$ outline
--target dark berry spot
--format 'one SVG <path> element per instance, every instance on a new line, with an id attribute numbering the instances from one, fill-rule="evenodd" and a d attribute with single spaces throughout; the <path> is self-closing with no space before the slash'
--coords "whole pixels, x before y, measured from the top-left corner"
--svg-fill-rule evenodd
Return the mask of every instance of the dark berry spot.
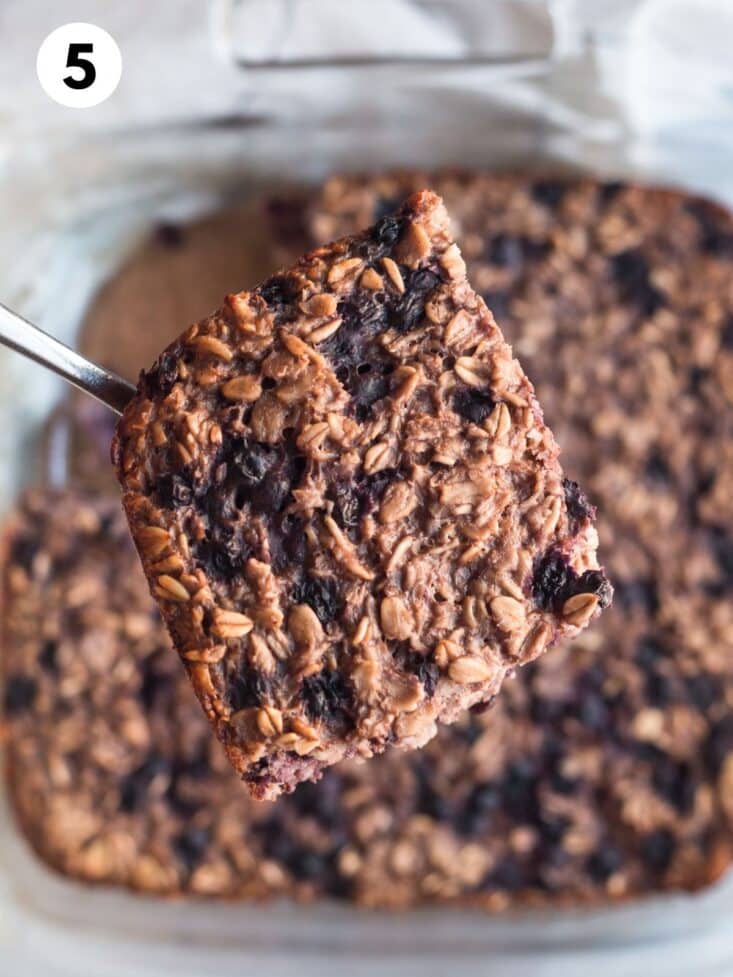
<path id="1" fill-rule="evenodd" d="M 668 464 L 664 456 L 657 448 L 653 448 L 649 453 L 644 468 L 645 476 L 652 482 L 662 485 L 666 485 L 670 482 L 671 476 L 671 472 Z"/>
<path id="2" fill-rule="evenodd" d="M 530 764 L 519 761 L 509 766 L 501 784 L 503 808 L 512 820 L 525 823 L 535 823 L 539 816 L 539 800 L 537 790 L 538 784 L 536 772 Z"/>
<path id="3" fill-rule="evenodd" d="M 154 709 L 160 710 L 163 697 L 172 693 L 172 679 L 170 675 L 159 672 L 155 666 L 155 659 L 146 661 L 138 694 L 143 705 L 148 712 Z"/>
<path id="4" fill-rule="evenodd" d="M 660 661 L 664 660 L 667 653 L 663 644 L 659 637 L 653 634 L 646 634 L 641 636 L 637 642 L 635 656 L 635 660 L 638 666 L 644 671 L 648 671 L 656 667 Z"/>
<path id="5" fill-rule="evenodd" d="M 603 204 L 609 204 L 625 189 L 626 185 L 623 181 L 609 181 L 602 184 L 599 191 L 600 199 Z"/>
<path id="6" fill-rule="evenodd" d="M 609 841 L 605 841 L 588 859 L 586 865 L 589 875 L 598 883 L 604 883 L 623 866 L 623 854 Z"/>
<path id="7" fill-rule="evenodd" d="M 330 490 L 330 496 L 333 501 L 333 517 L 340 528 L 348 531 L 358 527 L 361 513 L 361 501 L 354 487 L 343 483 L 338 483 Z"/>
<path id="8" fill-rule="evenodd" d="M 416 676 L 423 686 L 426 698 L 433 698 L 440 674 L 437 664 L 425 655 L 411 650 L 407 644 L 397 646 L 393 654 L 396 663 L 407 672 Z"/>
<path id="9" fill-rule="evenodd" d="M 190 505 L 193 500 L 193 489 L 185 477 L 179 474 L 167 474 L 159 478 L 156 487 L 158 501 L 161 507 L 168 509 L 176 509 Z"/>
<path id="10" fill-rule="evenodd" d="M 170 771 L 170 766 L 165 758 L 156 753 L 152 753 L 141 765 L 123 778 L 120 785 L 120 810 L 126 813 L 130 813 L 141 808 L 145 804 L 147 792 L 153 780 L 160 775 L 168 775 Z"/>
<path id="11" fill-rule="evenodd" d="M 557 179 L 546 179 L 533 182 L 531 189 L 531 196 L 537 202 L 549 208 L 554 208 L 558 206 L 569 189 L 569 182 Z"/>
<path id="12" fill-rule="evenodd" d="M 722 587 L 726 589 L 733 588 L 733 538 L 725 528 L 718 527 L 711 533 L 711 543 L 714 558 L 720 574 Z"/>
<path id="13" fill-rule="evenodd" d="M 480 424 L 490 415 L 495 405 L 495 401 L 490 395 L 467 386 L 461 386 L 453 396 L 453 409 L 463 418 L 475 424 Z"/>
<path id="14" fill-rule="evenodd" d="M 487 306 L 499 321 L 506 319 L 509 315 L 509 302 L 510 296 L 508 292 L 501 290 L 490 290 L 482 293 L 482 296 Z"/>
<path id="15" fill-rule="evenodd" d="M 482 884 L 482 888 L 510 893 L 518 892 L 526 886 L 524 870 L 518 859 L 510 855 L 501 859 L 495 867 L 491 870 Z"/>
<path id="16" fill-rule="evenodd" d="M 267 678 L 261 671 L 242 663 L 237 673 L 229 678 L 227 689 L 227 701 L 233 711 L 260 706 L 268 699 L 269 683 Z"/>
<path id="17" fill-rule="evenodd" d="M 718 701 L 722 694 L 719 681 L 714 676 L 702 673 L 685 678 L 685 685 L 688 697 L 695 707 L 702 711 L 708 710 Z"/>
<path id="18" fill-rule="evenodd" d="M 19 537 L 14 540 L 11 549 L 11 562 L 24 569 L 27 573 L 31 573 L 34 560 L 40 549 L 40 544 L 35 540 L 25 537 Z"/>
<path id="19" fill-rule="evenodd" d="M 570 819 L 562 815 L 554 816 L 547 814 L 543 814 L 539 820 L 540 833 L 544 842 L 550 845 L 556 845 L 561 842 L 570 824 Z"/>
<path id="20" fill-rule="evenodd" d="M 271 564 L 275 572 L 280 572 L 288 567 L 299 566 L 303 564 L 306 558 L 307 550 L 306 539 L 301 518 L 291 513 L 285 513 L 272 519 L 268 527 L 268 534 Z"/>
<path id="21" fill-rule="evenodd" d="M 340 810 L 342 786 L 340 778 L 332 773 L 328 774 L 317 784 L 310 782 L 305 782 L 299 785 L 297 791 L 288 799 L 289 803 L 301 816 L 314 818 L 333 832 L 337 827 L 341 814 Z"/>
<path id="22" fill-rule="evenodd" d="M 323 856 L 314 851 L 307 849 L 302 849 L 289 859 L 287 866 L 295 877 L 300 880 L 305 881 L 316 879 L 323 876 L 327 863 Z"/>
<path id="23" fill-rule="evenodd" d="M 269 307 L 276 313 L 282 313 L 287 306 L 295 299 L 295 284 L 285 275 L 276 275 L 259 287 L 258 291 Z"/>
<path id="24" fill-rule="evenodd" d="M 673 702 L 674 696 L 674 686 L 670 678 L 660 671 L 651 671 L 646 675 L 645 686 L 645 693 L 650 705 L 661 708 L 667 707 Z"/>
<path id="25" fill-rule="evenodd" d="M 718 776 L 727 758 L 733 751 L 733 715 L 727 715 L 713 724 L 708 735 L 704 750 L 705 763 L 714 776 Z"/>
<path id="26" fill-rule="evenodd" d="M 392 306 L 389 312 L 389 325 L 399 333 L 406 333 L 416 328 L 423 317 L 425 305 L 431 292 L 440 282 L 439 276 L 428 269 L 418 269 L 403 275 L 406 290 Z"/>
<path id="27" fill-rule="evenodd" d="M 323 671 L 318 674 L 306 677 L 302 684 L 302 694 L 307 715 L 313 722 L 322 721 L 329 725 L 340 728 L 353 726 L 353 692 L 341 674 L 336 671 Z"/>
<path id="28" fill-rule="evenodd" d="M 642 838 L 640 850 L 643 861 L 650 870 L 657 874 L 662 874 L 668 869 L 675 851 L 675 841 L 673 833 L 666 829 L 659 829 L 648 834 Z"/>
<path id="29" fill-rule="evenodd" d="M 506 233 L 499 233 L 490 239 L 487 249 L 487 260 L 494 265 L 516 271 L 520 270 L 525 262 L 541 260 L 546 257 L 551 249 L 550 243 L 546 241 L 536 241 L 524 235 L 514 235 Z"/>
<path id="30" fill-rule="evenodd" d="M 733 351 L 733 316 L 729 314 L 722 328 L 721 335 L 721 344 L 723 348 L 729 351 Z"/>
<path id="31" fill-rule="evenodd" d="M 664 303 L 664 298 L 661 292 L 651 283 L 649 269 L 647 261 L 640 249 L 629 249 L 614 256 L 611 260 L 611 264 L 613 275 L 623 299 L 637 306 L 644 316 L 652 316 Z"/>
<path id="32" fill-rule="evenodd" d="M 58 665 L 58 646 L 56 641 L 52 640 L 47 640 L 44 644 L 38 656 L 38 663 L 43 670 L 51 674 L 57 673 Z"/>
<path id="33" fill-rule="evenodd" d="M 623 610 L 630 611 L 637 607 L 651 615 L 655 615 L 659 608 L 659 599 L 656 581 L 652 579 L 637 578 L 629 581 L 614 581 L 616 595 Z"/>
<path id="34" fill-rule="evenodd" d="M 308 576 L 303 582 L 297 585 L 293 593 L 294 602 L 300 604 L 306 604 L 312 608 L 322 625 L 326 626 L 336 618 L 342 608 L 343 604 L 336 581 L 331 578 Z"/>
<path id="35" fill-rule="evenodd" d="M 7 679 L 4 695 L 4 710 L 7 716 L 18 715 L 31 707 L 36 699 L 37 687 L 35 680 L 27 675 L 16 674 Z"/>
<path id="36" fill-rule="evenodd" d="M 498 266 L 511 269 L 520 267 L 523 262 L 524 254 L 521 241 L 518 236 L 502 232 L 490 238 L 487 248 L 487 257 L 489 262 Z"/>
<path id="37" fill-rule="evenodd" d="M 541 609 L 559 612 L 566 600 L 575 595 L 583 593 L 592 593 L 598 595 L 600 607 L 606 607 L 610 603 L 613 593 L 612 587 L 601 571 L 589 570 L 578 576 L 561 553 L 551 549 L 536 565 L 532 582 L 532 592 L 535 602 Z"/>
<path id="38" fill-rule="evenodd" d="M 595 515 L 595 508 L 589 501 L 577 482 L 565 478 L 563 482 L 564 494 L 572 531 L 576 533 L 584 522 L 592 520 Z"/>
<path id="39" fill-rule="evenodd" d="M 704 200 L 696 200 L 689 203 L 686 208 L 697 218 L 700 229 L 700 241 L 702 249 L 707 253 L 714 256 L 727 257 L 733 253 L 733 235 L 725 219 L 716 206 Z"/>
<path id="40" fill-rule="evenodd" d="M 173 847 L 189 871 L 193 871 L 203 858 L 210 841 L 210 829 L 195 827 L 189 827 L 173 839 Z"/>
<path id="41" fill-rule="evenodd" d="M 149 371 L 144 371 L 140 373 L 139 387 L 146 396 L 151 399 L 168 396 L 178 378 L 178 359 L 174 352 L 164 352 Z"/>
<path id="42" fill-rule="evenodd" d="M 696 784 L 693 769 L 688 763 L 678 762 L 665 754 L 660 754 L 653 763 L 652 782 L 655 790 L 669 802 L 682 814 L 689 814 L 693 808 L 696 791 Z"/>
<path id="43" fill-rule="evenodd" d="M 164 247 L 173 250 L 178 249 L 184 244 L 185 238 L 185 233 L 183 229 L 180 225 L 170 222 L 161 222 L 154 228 L 154 237 L 155 241 Z"/>
<path id="44" fill-rule="evenodd" d="M 390 248 L 396 243 L 400 236 L 404 222 L 389 212 L 375 223 L 372 232 L 372 236 L 375 242 L 384 248 Z"/>

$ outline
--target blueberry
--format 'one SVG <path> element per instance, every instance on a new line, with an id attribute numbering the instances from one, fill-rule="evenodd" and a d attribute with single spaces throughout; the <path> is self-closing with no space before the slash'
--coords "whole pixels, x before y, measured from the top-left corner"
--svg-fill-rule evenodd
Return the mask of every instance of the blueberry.
<path id="1" fill-rule="evenodd" d="M 382 373 L 371 369 L 367 371 L 358 371 L 356 376 L 349 385 L 349 389 L 352 394 L 356 419 L 362 424 L 372 416 L 372 406 L 389 395 L 391 388 L 389 378 Z"/>
<path id="2" fill-rule="evenodd" d="M 302 694 L 307 715 L 313 721 L 325 721 L 328 725 L 353 727 L 353 692 L 343 677 L 336 671 L 324 671 L 303 679 Z"/>
<path id="3" fill-rule="evenodd" d="M 302 519 L 293 513 L 285 513 L 272 519 L 268 527 L 268 535 L 271 564 L 276 573 L 290 567 L 302 565 L 305 561 L 307 554 L 307 548 Z"/>
<path id="4" fill-rule="evenodd" d="M 722 583 L 725 588 L 733 588 L 733 537 L 726 528 L 717 527 L 712 530 L 711 541 L 713 555 L 718 567 Z"/>
<path id="5" fill-rule="evenodd" d="M 152 753 L 141 765 L 123 778 L 120 784 L 120 810 L 126 813 L 131 813 L 143 806 L 145 802 L 147 792 L 153 780 L 159 775 L 168 775 L 170 771 L 170 766 L 167 760 L 157 753 Z"/>
<path id="6" fill-rule="evenodd" d="M 275 275 L 268 280 L 262 285 L 257 290 L 270 308 L 277 313 L 281 313 L 284 309 L 294 299 L 294 283 L 285 275 Z"/>
<path id="7" fill-rule="evenodd" d="M 293 594 L 294 603 L 306 604 L 312 608 L 322 625 L 326 626 L 336 618 L 342 608 L 343 604 L 336 581 L 331 578 L 308 576 L 296 587 Z"/>
<path id="8" fill-rule="evenodd" d="M 611 260 L 612 273 L 624 300 L 636 304 L 644 316 L 652 316 L 664 303 L 664 298 L 661 292 L 651 283 L 647 261 L 640 249 L 629 249 L 614 256 Z"/>
<path id="9" fill-rule="evenodd" d="M 377 221 L 372 230 L 372 237 L 377 244 L 387 248 L 392 247 L 397 241 L 402 233 L 403 221 L 394 215 L 389 213 Z"/>
<path id="10" fill-rule="evenodd" d="M 505 233 L 499 233 L 491 238 L 488 244 L 486 255 L 489 262 L 500 267 L 518 271 L 527 262 L 543 260 L 551 250 L 552 246 L 548 241 L 538 241 L 523 235 L 516 235 Z M 496 311 L 491 305 L 489 307 Z"/>
<path id="11" fill-rule="evenodd" d="M 662 874 L 668 869 L 675 851 L 676 844 L 673 833 L 666 829 L 659 829 L 644 836 L 641 841 L 640 850 L 642 860 L 653 873 Z"/>
<path id="12" fill-rule="evenodd" d="M 233 711 L 261 706 L 268 698 L 269 690 L 269 682 L 266 676 L 258 670 L 242 662 L 237 673 L 229 678 L 227 685 L 227 698 L 228 704 Z"/>
<path id="13" fill-rule="evenodd" d="M 34 704 L 37 694 L 37 685 L 35 680 L 29 676 L 21 674 L 14 674 L 7 679 L 4 695 L 4 710 L 7 716 L 17 715 L 27 710 Z"/>
<path id="14" fill-rule="evenodd" d="M 685 678 L 685 685 L 688 697 L 695 707 L 701 711 L 708 711 L 722 696 L 720 682 L 713 676 L 702 672 Z"/>
<path id="15" fill-rule="evenodd" d="M 603 204 L 609 204 L 626 188 L 627 184 L 622 181 L 608 181 L 600 185 L 599 193 L 600 199 Z"/>
<path id="16" fill-rule="evenodd" d="M 408 646 L 403 645 L 397 648 L 394 655 L 395 662 L 407 672 L 416 676 L 423 686 L 426 697 L 431 700 L 435 692 L 440 674 L 439 666 L 424 654 L 417 652 L 412 652 Z"/>
<path id="17" fill-rule="evenodd" d="M 343 483 L 337 483 L 331 490 L 330 495 L 333 501 L 333 517 L 340 528 L 348 531 L 357 527 L 359 523 L 361 512 L 361 501 L 354 487 Z"/>
<path id="18" fill-rule="evenodd" d="M 167 351 L 161 355 L 150 370 L 141 372 L 139 386 L 143 393 L 150 399 L 168 396 L 178 378 L 178 359 L 175 353 Z"/>
<path id="19" fill-rule="evenodd" d="M 657 448 L 653 448 L 650 452 L 645 463 L 644 470 L 645 476 L 651 481 L 661 485 L 665 485 L 669 483 L 671 478 L 671 472 L 668 463 L 662 454 Z"/>
<path id="20" fill-rule="evenodd" d="M 159 478 L 156 487 L 157 496 L 160 506 L 167 509 L 176 509 L 190 505 L 193 501 L 194 495 L 192 487 L 185 477 L 179 474 L 167 474 Z"/>
<path id="21" fill-rule="evenodd" d="M 341 816 L 340 808 L 341 802 L 342 782 L 339 776 L 331 771 L 319 783 L 305 782 L 301 784 L 292 796 L 288 797 L 288 803 L 303 817 L 310 817 L 314 818 L 331 831 L 335 830 Z"/>
<path id="22" fill-rule="evenodd" d="M 645 693 L 650 705 L 657 707 L 663 708 L 671 704 L 674 698 L 674 687 L 672 682 L 664 673 L 657 671 L 652 671 L 646 676 L 645 687 Z"/>
<path id="23" fill-rule="evenodd" d="M 161 708 L 161 699 L 172 692 L 173 682 L 170 675 L 160 673 L 154 666 L 154 661 L 148 660 L 144 664 L 142 678 L 138 695 L 144 707 L 148 711 Z"/>
<path id="24" fill-rule="evenodd" d="M 592 879 L 599 883 L 605 883 L 608 879 L 612 875 L 622 867 L 624 859 L 622 854 L 616 846 L 606 839 L 597 850 L 590 855 L 586 862 L 586 868 Z"/>
<path id="25" fill-rule="evenodd" d="M 488 290 L 481 293 L 487 306 L 499 321 L 503 320 L 509 317 L 509 306 L 510 294 L 504 290 Z"/>
<path id="26" fill-rule="evenodd" d="M 523 264 L 524 254 L 521 240 L 518 236 L 502 232 L 490 238 L 487 248 L 487 257 L 489 262 L 500 267 L 517 269 Z"/>
<path id="27" fill-rule="evenodd" d="M 257 443 L 240 442 L 234 449 L 231 458 L 231 464 L 245 484 L 253 486 L 258 484 L 263 480 L 277 460 L 276 452 L 267 446 Z"/>
<path id="28" fill-rule="evenodd" d="M 23 568 L 27 573 L 31 573 L 34 560 L 41 548 L 38 541 L 22 536 L 15 539 L 11 548 L 11 562 Z"/>
<path id="29" fill-rule="evenodd" d="M 536 772 L 530 764 L 519 761 L 509 766 L 501 784 L 503 808 L 512 820 L 523 823 L 535 823 L 539 816 L 539 800 L 537 791 L 538 783 Z"/>
<path id="30" fill-rule="evenodd" d="M 540 833 L 544 842 L 550 845 L 556 845 L 561 842 L 570 824 L 570 819 L 562 815 L 554 816 L 546 815 L 542 815 L 539 821 Z"/>
<path id="31" fill-rule="evenodd" d="M 395 469 L 383 469 L 382 471 L 369 475 L 362 475 L 358 481 L 358 487 L 361 500 L 361 506 L 363 514 L 368 514 L 379 508 L 386 489 L 399 478 L 398 473 Z"/>
<path id="32" fill-rule="evenodd" d="M 47 640 L 44 644 L 38 656 L 38 663 L 43 670 L 51 674 L 55 674 L 58 670 L 58 646 L 56 641 L 52 640 Z"/>
<path id="33" fill-rule="evenodd" d="M 198 827 L 189 827 L 173 838 L 173 848 L 184 863 L 191 873 L 202 860 L 210 841 L 210 829 Z"/>
<path id="34" fill-rule="evenodd" d="M 163 221 L 157 224 L 154 230 L 154 240 L 165 248 L 173 250 L 179 249 L 184 244 L 186 235 L 184 230 L 180 225 L 170 222 Z"/>
<path id="35" fill-rule="evenodd" d="M 510 893 L 518 892 L 525 887 L 525 876 L 523 868 L 516 856 L 509 855 L 501 859 L 498 863 L 489 873 L 481 887 L 485 889 L 494 889 Z"/>
<path id="36" fill-rule="evenodd" d="M 443 796 L 434 788 L 425 772 L 420 770 L 418 774 L 418 788 L 416 800 L 416 812 L 426 815 L 436 821 L 448 821 L 451 817 L 452 811 L 451 806 Z"/>
<path id="37" fill-rule="evenodd" d="M 723 348 L 729 351 L 733 351 L 733 315 L 728 315 L 721 331 L 721 344 Z"/>
<path id="38" fill-rule="evenodd" d="M 221 526 L 215 522 L 205 539 L 195 542 L 194 553 L 197 563 L 209 577 L 219 580 L 230 581 L 240 576 L 247 559 L 251 556 L 251 549 L 240 536 L 230 528 Z"/>
<path id="39" fill-rule="evenodd" d="M 460 386 L 453 396 L 453 410 L 466 420 L 475 424 L 481 424 L 491 413 L 495 405 L 495 401 L 490 395 L 466 386 Z"/>
<path id="40" fill-rule="evenodd" d="M 569 189 L 569 182 L 557 179 L 545 179 L 536 181 L 533 183 L 530 190 L 532 198 L 536 201 L 552 209 L 559 205 Z"/>
<path id="41" fill-rule="evenodd" d="M 654 789 L 671 804 L 680 814 L 689 814 L 692 810 L 694 803 L 696 791 L 696 783 L 693 770 L 689 763 L 676 761 L 667 755 L 660 752 L 653 765 L 652 782 Z"/>
<path id="42" fill-rule="evenodd" d="M 573 532 L 578 532 L 581 524 L 594 518 L 596 510 L 587 498 L 577 482 L 564 478 L 563 483 L 564 497 Z"/>
<path id="43" fill-rule="evenodd" d="M 659 661 L 664 659 L 666 652 L 664 645 L 658 636 L 652 633 L 648 633 L 641 636 L 636 643 L 635 660 L 637 665 L 646 672 L 655 668 Z"/>
<path id="44" fill-rule="evenodd" d="M 389 311 L 389 325 L 399 333 L 406 333 L 416 328 L 423 316 L 426 302 L 430 293 L 440 282 L 439 276 L 428 269 L 418 269 L 405 275 L 405 291 Z"/>
<path id="45" fill-rule="evenodd" d="M 638 578 L 628 581 L 614 580 L 616 595 L 623 610 L 630 611 L 637 606 L 650 615 L 655 615 L 659 608 L 659 598 L 656 580 L 648 578 Z"/>
<path id="46" fill-rule="evenodd" d="M 703 752 L 706 765 L 714 776 L 718 776 L 727 758 L 733 751 L 733 715 L 726 715 L 711 726 Z"/>

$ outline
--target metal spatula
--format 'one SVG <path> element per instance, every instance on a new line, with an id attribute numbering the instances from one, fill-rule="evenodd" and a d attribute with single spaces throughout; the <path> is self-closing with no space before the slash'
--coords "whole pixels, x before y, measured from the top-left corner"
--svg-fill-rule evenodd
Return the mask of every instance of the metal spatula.
<path id="1" fill-rule="evenodd" d="M 46 367 L 78 388 L 92 396 L 119 415 L 135 393 L 135 387 L 119 376 L 88 360 L 56 339 L 50 336 L 4 305 L 0 304 L 0 343 Z"/>

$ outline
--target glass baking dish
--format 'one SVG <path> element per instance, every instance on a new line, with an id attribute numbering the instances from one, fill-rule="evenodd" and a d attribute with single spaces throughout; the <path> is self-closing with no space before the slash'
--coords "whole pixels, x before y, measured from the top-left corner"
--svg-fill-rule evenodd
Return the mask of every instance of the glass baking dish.
<path id="1" fill-rule="evenodd" d="M 733 102 L 721 94 L 714 121 L 681 102 L 680 115 L 691 113 L 685 133 L 655 110 L 658 91 L 642 90 L 632 113 L 603 84 L 624 63 L 637 81 L 642 57 L 657 40 L 654 4 L 623 3 L 629 16 L 622 26 L 612 3 L 596 23 L 572 3 L 520 4 L 522 15 L 538 10 L 550 33 L 533 34 L 534 47 L 455 49 L 447 66 L 425 51 L 409 52 L 421 74 L 406 74 L 400 50 L 378 65 L 368 50 L 329 59 L 321 49 L 256 63 L 243 41 L 242 3 L 214 4 L 214 22 L 222 49 L 248 80 L 241 112 L 157 127 L 93 135 L 82 157 L 63 136 L 8 159 L 1 191 L 7 217 L 0 231 L 0 256 L 23 255 L 1 266 L 2 296 L 51 332 L 73 343 L 95 290 L 157 222 L 192 218 L 234 203 L 250 207 L 265 188 L 320 179 L 332 170 L 378 169 L 399 165 L 565 166 L 679 182 L 724 199 L 733 199 L 733 184 L 725 160 Z M 458 967 L 468 974 L 528 975 L 635 974 L 660 971 L 673 975 L 729 973 L 733 954 L 729 923 L 733 879 L 695 896 L 665 896 L 612 909 L 530 912 L 495 918 L 459 909 L 435 909 L 399 914 L 360 911 L 324 902 L 313 906 L 222 904 L 192 900 L 170 903 L 108 889 L 92 889 L 52 874 L 32 855 L 18 833 L 3 800 L 0 824 L 0 972 L 67 975 L 238 974 L 260 966 L 272 973 L 370 973 L 380 967 L 406 974 L 443 974 Z M 3 408 L 12 421 L 0 434 L 2 508 L 8 507 L 18 486 L 41 478 L 63 485 L 69 470 L 68 424 L 50 424 L 50 445 L 39 451 L 39 430 L 64 391 L 35 367 L 1 355 Z M 365 71 L 369 77 L 369 99 L 351 98 L 344 88 L 361 90 Z M 673 42 L 662 51 L 672 61 Z M 712 152 L 699 153 L 702 139 Z"/>

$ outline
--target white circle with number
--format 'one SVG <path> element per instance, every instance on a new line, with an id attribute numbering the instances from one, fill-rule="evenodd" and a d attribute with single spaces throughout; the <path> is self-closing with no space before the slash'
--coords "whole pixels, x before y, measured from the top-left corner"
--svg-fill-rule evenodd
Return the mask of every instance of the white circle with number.
<path id="1" fill-rule="evenodd" d="M 59 104 L 74 108 L 88 108 L 99 104 L 104 101 L 115 91 L 121 78 L 122 66 L 121 52 L 116 42 L 108 32 L 97 26 L 82 22 L 67 24 L 56 29 L 45 38 L 38 52 L 36 65 L 39 82 L 46 93 Z"/>

